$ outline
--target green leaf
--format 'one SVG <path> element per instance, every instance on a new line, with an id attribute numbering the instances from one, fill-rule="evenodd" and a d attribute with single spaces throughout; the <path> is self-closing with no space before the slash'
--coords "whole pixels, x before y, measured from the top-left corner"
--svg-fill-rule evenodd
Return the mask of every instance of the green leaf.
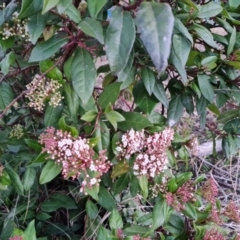
<path id="1" fill-rule="evenodd" d="M 230 109 L 232 110 L 228 110 L 222 113 L 218 116 L 217 121 L 220 123 L 225 123 L 237 117 L 240 117 L 240 110 L 238 109 Z"/>
<path id="2" fill-rule="evenodd" d="M 40 13 L 38 13 L 32 16 L 27 24 L 28 29 L 31 41 L 32 44 L 36 44 L 37 41 L 39 37 L 40 37 L 44 30 L 47 22 L 47 15 L 43 15 Z"/>
<path id="3" fill-rule="evenodd" d="M 99 191 L 99 186 L 97 185 L 92 186 L 91 188 L 87 186 L 84 187 L 84 191 L 88 194 L 94 199 L 97 201 L 99 201 L 98 197 Z"/>
<path id="4" fill-rule="evenodd" d="M 102 109 L 106 108 L 109 103 L 114 104 L 118 98 L 120 92 L 120 88 L 121 84 L 122 83 L 117 82 L 113 83 L 104 88 L 103 92 L 100 95 L 98 101 L 98 103 Z"/>
<path id="5" fill-rule="evenodd" d="M 112 231 L 113 230 L 118 229 L 122 229 L 123 227 L 123 222 L 121 216 L 118 211 L 119 210 L 113 209 L 109 218 L 109 225 Z"/>
<path id="6" fill-rule="evenodd" d="M 64 116 L 60 118 L 58 124 L 59 128 L 63 130 L 64 131 L 70 132 L 73 137 L 78 137 L 79 135 L 79 134 L 78 130 L 74 127 L 67 125 L 65 121 L 65 116 Z"/>
<path id="7" fill-rule="evenodd" d="M 78 48 L 75 52 L 74 58 L 73 58 L 72 62 L 71 71 L 72 81 L 73 87 L 79 97 L 82 101 L 84 103 L 88 102 L 88 101 L 92 95 L 97 75 L 97 72 L 91 56 L 85 49 L 82 49 Z"/>
<path id="8" fill-rule="evenodd" d="M 109 149 L 110 141 L 110 133 L 108 128 L 106 124 L 102 121 L 100 121 L 94 133 L 93 137 L 98 138 L 99 140 L 96 146 L 96 149 L 98 152 L 102 150 L 107 150 Z"/>
<path id="9" fill-rule="evenodd" d="M 55 107 L 48 105 L 47 105 L 44 117 L 44 124 L 46 127 L 53 126 L 57 126 L 59 119 L 61 115 L 63 109 L 63 105 L 62 105 Z"/>
<path id="10" fill-rule="evenodd" d="M 58 80 L 61 81 L 62 79 L 62 74 L 60 70 L 58 69 L 60 68 L 55 67 L 45 75 L 47 76 L 47 77 L 54 80 Z M 41 72 L 43 73 L 45 72 L 54 66 L 54 64 L 51 60 L 47 59 L 48 60 L 41 61 L 39 64 Z"/>
<path id="11" fill-rule="evenodd" d="M 95 111 L 89 110 L 91 111 L 86 112 L 81 118 L 81 120 L 83 120 L 87 122 L 89 122 L 93 121 L 96 117 L 98 113 Z"/>
<path id="12" fill-rule="evenodd" d="M 110 122 L 113 126 L 116 132 L 117 128 L 117 123 L 120 122 L 124 121 L 125 119 L 121 114 L 115 111 L 111 111 L 107 113 L 106 116 L 106 117 Z"/>
<path id="13" fill-rule="evenodd" d="M 141 73 L 143 82 L 146 89 L 149 95 L 151 95 L 153 93 L 155 85 L 155 73 L 151 70 L 148 68 L 142 68 Z"/>
<path id="14" fill-rule="evenodd" d="M 91 17 L 93 18 L 97 18 L 100 12 L 106 4 L 107 2 L 107 0 L 88 0 L 88 6 L 87 4 L 88 10 L 89 12 Z"/>
<path id="15" fill-rule="evenodd" d="M 167 65 L 167 61 L 170 53 L 172 32 L 173 31 L 174 19 L 171 9 L 170 5 L 162 3 L 146 2 L 142 2 L 136 16 L 136 22 L 138 29 L 140 33 L 140 37 L 144 45 L 152 60 L 158 71 L 158 72 L 162 72 Z M 159 24 L 163 22 L 165 24 Z"/>
<path id="16" fill-rule="evenodd" d="M 238 7 L 240 4 L 240 2 L 237 0 L 230 0 L 228 1 L 230 9 L 234 9 L 238 8 Z"/>
<path id="17" fill-rule="evenodd" d="M 59 3 L 57 5 L 57 9 L 60 14 L 64 13 L 67 8 L 68 8 L 71 3 L 72 5 L 72 0 L 59 0 Z"/>
<path id="18" fill-rule="evenodd" d="M 5 185 L 3 186 L 10 185 L 11 184 L 11 180 L 7 172 L 3 170 L 1 175 L 0 178 L 0 185 Z"/>
<path id="19" fill-rule="evenodd" d="M 0 26 L 2 26 L 4 22 L 9 21 L 11 18 L 13 14 L 17 9 L 18 11 L 19 5 L 21 3 L 14 2 L 10 1 L 12 2 L 8 2 L 10 3 L 5 5 L 7 6 L 2 10 L 0 10 Z M 3 2 L 2 0 L 1 3 Z"/>
<path id="20" fill-rule="evenodd" d="M 222 140 L 222 147 L 224 154 L 228 157 L 226 158 L 231 158 L 232 156 L 238 152 L 239 148 L 239 138 L 235 136 L 233 136 L 230 134 L 227 135 L 229 136 L 224 136 Z"/>
<path id="21" fill-rule="evenodd" d="M 123 131 L 126 131 L 132 129 L 137 130 L 135 131 L 141 130 L 147 127 L 152 126 L 152 124 L 146 117 L 139 113 L 135 112 L 123 112 L 122 115 L 125 119 L 125 121 L 121 122 L 118 124 L 118 128 Z"/>
<path id="22" fill-rule="evenodd" d="M 164 89 L 164 87 L 162 83 L 163 82 L 157 81 L 156 80 L 155 85 L 153 91 L 154 96 L 167 108 L 168 108 L 168 102 L 169 104 L 168 99 L 166 93 Z"/>
<path id="23" fill-rule="evenodd" d="M 12 102 L 14 98 L 14 94 L 13 92 L 10 84 L 6 82 L 1 82 L 0 85 L 0 111 L 2 111 Z"/>
<path id="24" fill-rule="evenodd" d="M 59 2 L 59 0 L 43 0 L 43 5 L 42 14 L 43 14 L 47 13 L 50 9 L 54 8 Z"/>
<path id="25" fill-rule="evenodd" d="M 187 84 L 188 81 L 186 72 L 185 67 L 191 49 L 191 45 L 190 41 L 183 36 L 178 34 L 174 34 L 173 37 L 172 41 L 171 59 L 174 65 L 181 76 L 182 77 L 181 79 L 183 83 L 183 84 Z"/>
<path id="26" fill-rule="evenodd" d="M 236 28 L 234 27 L 231 35 L 227 49 L 227 55 L 229 56 L 232 52 L 234 48 L 234 46 L 236 42 Z"/>
<path id="27" fill-rule="evenodd" d="M 240 133 L 240 119 L 234 119 L 228 122 L 224 125 L 223 130 L 227 132 L 227 133 L 238 134 Z"/>
<path id="28" fill-rule="evenodd" d="M 71 209 L 77 209 L 77 207 L 74 200 L 69 196 L 65 194 L 55 193 L 51 195 L 49 199 L 44 201 L 41 205 L 41 210 L 47 212 L 51 212 L 55 211 L 60 208 Z"/>
<path id="29" fill-rule="evenodd" d="M 139 185 L 143 195 L 144 199 L 146 200 L 148 196 L 148 180 L 146 175 L 145 175 L 138 177 L 138 179 Z"/>
<path id="30" fill-rule="evenodd" d="M 78 24 L 79 22 L 80 24 L 81 18 L 80 13 L 78 9 L 72 4 L 70 4 L 65 10 L 65 14 L 73 21 Z"/>
<path id="31" fill-rule="evenodd" d="M 198 24 L 194 24 L 193 28 L 201 39 L 210 46 L 214 48 L 218 49 L 218 46 L 214 40 L 213 37 L 212 33 L 206 28 L 203 26 Z"/>
<path id="32" fill-rule="evenodd" d="M 62 37 L 55 35 L 48 40 L 44 42 L 38 43 L 33 49 L 30 56 L 29 61 L 30 62 L 36 62 L 44 60 L 49 58 L 52 56 L 62 47 L 68 42 L 68 40 Z"/>
<path id="33" fill-rule="evenodd" d="M 29 191 L 30 189 L 33 185 L 37 175 L 36 176 L 36 172 L 35 168 L 29 167 L 28 167 L 25 172 L 23 178 L 23 186 L 25 190 L 25 191 Z"/>
<path id="34" fill-rule="evenodd" d="M 3 240 L 9 240 L 9 239 L 11 236 L 14 230 L 15 226 L 15 224 L 12 219 L 9 219 L 5 218 L 3 222 L 2 220 L 2 225 L 0 239 Z"/>
<path id="35" fill-rule="evenodd" d="M 128 172 L 129 170 L 129 164 L 127 162 L 123 161 L 119 161 L 116 165 L 115 164 L 112 170 L 111 177 L 111 178 L 115 178 L 122 175 L 123 174 Z M 114 151 L 115 152 L 117 152 L 115 148 Z"/>
<path id="36" fill-rule="evenodd" d="M 28 225 L 23 234 L 23 239 L 26 240 L 37 240 L 36 235 L 35 224 L 35 220 L 32 220 Z"/>
<path id="37" fill-rule="evenodd" d="M 193 40 L 192 36 L 189 32 L 187 28 L 185 26 L 181 21 L 181 20 L 175 17 L 174 20 L 174 29 L 176 30 L 189 40 L 193 46 Z"/>
<path id="38" fill-rule="evenodd" d="M 35 14 L 40 11 L 41 11 L 42 7 L 42 1 L 36 0 L 23 0 L 21 5 L 21 9 L 19 15 L 17 16 L 21 19 L 22 18 L 26 18 L 31 16 Z"/>
<path id="39" fill-rule="evenodd" d="M 167 184 L 168 191 L 172 193 L 176 191 L 178 187 L 178 186 L 174 177 L 170 179 Z"/>
<path id="40" fill-rule="evenodd" d="M 91 220 L 95 220 L 93 219 L 97 218 L 98 214 L 98 209 L 96 205 L 97 204 L 95 204 L 90 200 L 88 200 L 86 204 L 86 211 L 88 216 Z"/>
<path id="41" fill-rule="evenodd" d="M 153 213 L 153 219 L 152 228 L 151 226 L 152 231 L 153 231 L 163 225 L 163 223 L 167 220 L 168 212 L 168 206 L 166 202 L 165 198 L 161 198 L 159 201 L 158 199 L 155 205 L 154 204 Z"/>
<path id="42" fill-rule="evenodd" d="M 144 112 L 150 114 L 155 107 L 158 102 L 156 98 L 153 96 L 149 96 L 148 92 L 147 92 L 145 87 L 144 86 L 143 82 L 139 82 L 134 86 L 133 93 L 134 99 L 137 106 Z"/>
<path id="43" fill-rule="evenodd" d="M 39 141 L 32 139 L 24 139 L 25 142 L 28 146 L 29 147 L 32 149 L 33 149 L 39 152 L 42 150 L 42 147 L 40 143 L 37 142 Z"/>
<path id="44" fill-rule="evenodd" d="M 239 69 L 240 67 L 240 62 L 238 61 L 223 61 L 224 63 L 235 68 L 235 69 Z"/>
<path id="45" fill-rule="evenodd" d="M 199 87 L 201 91 L 201 92 L 206 99 L 211 103 L 213 102 L 214 96 L 214 91 L 212 85 L 211 85 L 209 80 L 209 76 L 205 75 L 198 74 L 198 81 Z"/>
<path id="46" fill-rule="evenodd" d="M 98 204 L 99 204 L 103 207 L 108 211 L 111 211 L 117 207 L 114 199 L 110 194 L 108 190 L 105 188 L 101 186 L 100 189 L 98 196 Z"/>
<path id="47" fill-rule="evenodd" d="M 52 217 L 51 216 L 51 215 L 48 214 L 44 212 L 39 212 L 36 214 L 36 218 L 41 221 L 44 221 Z"/>
<path id="48" fill-rule="evenodd" d="M 191 94 L 185 93 L 187 94 L 182 94 L 181 97 L 182 103 L 184 107 L 185 107 L 188 114 L 192 114 L 194 110 L 194 104 L 193 99 Z"/>
<path id="49" fill-rule="evenodd" d="M 5 170 L 8 174 L 11 180 L 13 188 L 15 189 L 18 194 L 23 196 L 24 194 L 23 184 L 22 183 L 19 177 L 19 176 L 14 170 L 7 162 L 5 165 Z"/>
<path id="50" fill-rule="evenodd" d="M 105 44 L 106 49 L 106 53 L 110 67 L 112 72 L 120 72 L 126 65 L 130 56 L 131 51 L 135 40 L 135 27 L 133 19 L 130 13 L 123 11 L 121 7 L 116 7 L 112 12 L 111 20 L 106 33 Z"/>
<path id="51" fill-rule="evenodd" d="M 183 114 L 184 107 L 181 100 L 181 96 L 178 95 L 174 97 L 170 100 L 169 107 L 167 113 L 168 125 L 171 127 L 177 123 L 179 121 Z"/>
<path id="52" fill-rule="evenodd" d="M 99 230 L 98 228 L 97 240 L 104 240 L 109 239 L 110 235 L 109 237 L 109 233 L 108 230 L 100 225 Z"/>
<path id="53" fill-rule="evenodd" d="M 212 2 L 210 2 L 206 4 L 200 5 L 198 6 L 199 12 L 197 16 L 197 17 L 202 18 L 207 18 L 214 17 L 220 13 L 221 13 L 223 9 L 220 4 L 216 3 L 215 3 L 211 1 Z"/>
<path id="54" fill-rule="evenodd" d="M 128 227 L 123 230 L 124 233 L 129 236 L 132 236 L 137 234 L 144 235 L 150 230 L 149 227 L 141 226 L 137 225 L 133 225 L 130 227 Z"/>
<path id="55" fill-rule="evenodd" d="M 9 53 L 4 57 L 0 63 L 1 73 L 3 73 L 5 76 L 9 71 L 9 69 L 11 65 L 15 62 L 15 54 L 12 52 Z"/>
<path id="56" fill-rule="evenodd" d="M 128 188 L 127 187 L 130 181 L 129 176 L 130 175 L 126 173 L 124 174 L 117 179 L 114 183 L 113 187 L 114 195 L 119 194 L 124 190 Z"/>
<path id="57" fill-rule="evenodd" d="M 57 165 L 55 161 L 51 160 L 47 160 L 47 162 L 45 166 L 43 168 L 40 176 L 39 181 L 40 184 L 44 184 L 51 181 L 53 179 L 62 171 L 62 167 L 59 165 Z"/>
<path id="58" fill-rule="evenodd" d="M 4 40 L 1 38 L 0 39 L 0 47 L 1 51 L 5 52 L 4 53 L 13 46 L 14 42 L 14 37 L 9 37 L 8 39 Z"/>
<path id="59" fill-rule="evenodd" d="M 207 65 L 213 63 L 214 63 L 219 59 L 215 56 L 210 56 L 205 58 L 201 61 L 201 65 Z"/>
<path id="60" fill-rule="evenodd" d="M 100 22 L 90 18 L 85 18 L 78 26 L 82 32 L 83 31 L 86 34 L 96 39 L 102 44 L 104 44 L 104 41 L 103 30 L 102 26 Z"/>

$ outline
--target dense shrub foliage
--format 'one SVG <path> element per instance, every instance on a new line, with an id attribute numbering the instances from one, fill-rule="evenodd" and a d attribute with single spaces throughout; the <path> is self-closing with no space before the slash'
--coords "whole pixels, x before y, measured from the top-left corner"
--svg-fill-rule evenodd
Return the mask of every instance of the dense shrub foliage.
<path id="1" fill-rule="evenodd" d="M 0 180 L 0 240 L 94 239 L 101 240 L 193 239 L 197 240 L 224 239 L 240 239 L 237 233 L 223 226 L 226 221 L 240 222 L 239 210 L 234 201 L 223 207 L 218 199 L 219 190 L 214 178 L 199 175 L 191 165 L 189 159 L 197 154 L 197 139 L 180 131 L 177 124 L 184 115 L 198 114 L 201 128 L 207 126 L 214 136 L 219 135 L 223 138 L 223 150 L 228 158 L 237 152 L 240 144 L 238 137 L 240 130 L 239 106 L 240 98 L 239 90 L 240 46 L 240 0 L 195 1 L 187 0 L 152 1 L 136 0 L 123 1 L 109 0 L 31 0 L 13 1 L 1 1 L 0 12 Z M 217 122 L 209 124 L 206 120 L 208 110 L 217 116 Z"/>

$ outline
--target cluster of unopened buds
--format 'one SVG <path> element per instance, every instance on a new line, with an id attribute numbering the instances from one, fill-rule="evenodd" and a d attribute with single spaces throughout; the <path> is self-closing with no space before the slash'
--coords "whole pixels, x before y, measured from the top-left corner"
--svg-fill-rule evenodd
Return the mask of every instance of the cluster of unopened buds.
<path id="1" fill-rule="evenodd" d="M 100 151 L 98 157 L 94 156 L 96 155 L 92 147 L 87 139 L 79 137 L 73 137 L 69 132 L 65 132 L 61 130 L 57 130 L 52 127 L 46 129 L 44 133 L 41 133 L 39 142 L 44 145 L 43 152 L 47 152 L 49 154 L 49 158 L 53 160 L 58 164 L 62 166 L 62 173 L 64 178 L 72 177 L 74 179 L 80 177 L 83 179 L 82 183 L 81 192 L 85 192 L 85 188 L 91 188 L 94 186 L 99 185 L 100 177 L 110 169 L 111 165 L 107 158 L 105 154 L 106 151 Z"/>
<path id="2" fill-rule="evenodd" d="M 19 236 L 16 236 L 9 238 L 9 240 L 24 240 L 23 237 Z"/>
<path id="3" fill-rule="evenodd" d="M 129 159 L 135 153 L 136 159 L 133 166 L 134 174 L 138 176 L 142 176 L 144 175 L 149 178 L 153 178 L 163 172 L 167 167 L 168 160 L 167 155 L 167 148 L 169 147 L 174 136 L 174 132 L 172 128 L 167 128 L 162 131 L 163 132 L 155 133 L 152 135 L 147 135 L 142 131 L 136 131 L 132 129 L 123 135 L 122 136 L 121 141 L 118 145 L 116 149 L 118 153 L 117 155 L 119 160 L 125 160 Z"/>
<path id="4" fill-rule="evenodd" d="M 203 240 L 225 240 L 224 236 L 221 234 L 215 229 L 209 229 L 211 230 L 207 230 L 205 233 Z"/>
<path id="5" fill-rule="evenodd" d="M 18 124 L 15 124 L 12 129 L 10 133 L 9 134 L 9 138 L 15 138 L 20 139 L 24 134 L 23 130 L 24 130 L 22 125 Z"/>
<path id="6" fill-rule="evenodd" d="M 60 89 L 62 85 L 56 80 L 51 79 L 47 79 L 46 77 L 41 76 L 37 74 L 34 78 L 26 87 L 29 91 L 26 95 L 26 96 L 29 100 L 29 101 L 28 105 L 38 111 L 42 111 L 46 100 L 49 99 L 49 105 L 55 107 L 59 106 L 61 104 L 61 100 L 63 99 L 59 90 Z"/>
<path id="7" fill-rule="evenodd" d="M 9 23 L 4 23 L 0 28 L 0 33 L 2 36 L 2 40 L 7 40 L 8 38 L 16 36 L 19 37 L 25 41 L 30 41 L 29 32 L 28 33 L 27 23 L 29 20 L 30 19 L 25 19 L 23 20 L 18 18 L 16 13 L 15 13 Z"/>

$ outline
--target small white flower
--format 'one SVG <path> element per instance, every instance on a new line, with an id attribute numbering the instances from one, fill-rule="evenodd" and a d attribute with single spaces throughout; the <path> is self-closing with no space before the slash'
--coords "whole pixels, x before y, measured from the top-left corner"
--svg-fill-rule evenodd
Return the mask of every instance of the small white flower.
<path id="1" fill-rule="evenodd" d="M 134 164 L 133 169 L 134 170 L 139 170 L 139 166 L 136 164 Z"/>
<path id="2" fill-rule="evenodd" d="M 121 150 L 122 152 L 122 148 L 118 146 L 116 149 L 116 151 L 120 152 Z"/>
<path id="3" fill-rule="evenodd" d="M 93 178 L 90 180 L 90 184 L 93 185 L 97 183 L 97 179 L 95 178 Z"/>
<path id="4" fill-rule="evenodd" d="M 90 170 L 93 171 L 97 171 L 95 165 L 93 164 L 90 165 Z"/>
<path id="5" fill-rule="evenodd" d="M 72 154 L 72 153 L 70 149 L 67 149 L 65 153 L 67 157 L 68 155 L 68 157 L 73 155 Z"/>
<path id="6" fill-rule="evenodd" d="M 147 174 L 147 170 L 145 169 L 144 168 L 141 172 L 142 175 L 146 175 Z"/>

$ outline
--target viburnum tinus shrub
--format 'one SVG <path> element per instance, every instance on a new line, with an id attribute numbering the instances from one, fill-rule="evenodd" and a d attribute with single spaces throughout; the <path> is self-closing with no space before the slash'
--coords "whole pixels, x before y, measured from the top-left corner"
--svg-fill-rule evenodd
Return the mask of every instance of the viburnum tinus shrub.
<path id="1" fill-rule="evenodd" d="M 24 0 L 20 1 L 2 1 L 0 8 L 0 132 L 0 240 L 67 239 L 130 239 L 134 240 L 161 239 L 240 239 L 239 235 L 224 225 L 230 221 L 240 223 L 239 208 L 234 201 L 222 206 L 218 198 L 219 192 L 216 179 L 199 176 L 189 164 L 189 158 L 197 153 L 197 140 L 189 134 L 183 134 L 177 124 L 184 115 L 198 114 L 201 128 L 207 126 L 214 135 L 220 135 L 223 139 L 223 149 L 228 158 L 239 149 L 239 85 L 240 51 L 239 17 L 240 5 L 239 0 L 219 1 L 193 1 L 189 0 L 157 1 L 129 0 L 124 1 L 106 0 L 53 0 Z M 217 116 L 217 123 L 206 121 L 207 109 Z"/>

